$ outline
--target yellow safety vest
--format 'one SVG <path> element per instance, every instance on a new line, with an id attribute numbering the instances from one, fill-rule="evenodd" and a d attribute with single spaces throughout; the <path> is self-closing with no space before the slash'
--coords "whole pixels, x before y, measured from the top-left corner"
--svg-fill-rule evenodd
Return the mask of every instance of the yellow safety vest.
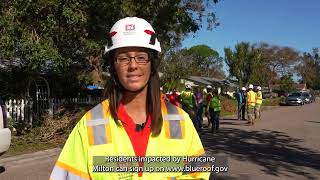
<path id="1" fill-rule="evenodd" d="M 262 93 L 263 92 L 259 91 L 255 94 L 257 94 L 257 99 L 256 104 L 261 105 L 262 103 L 263 98 L 262 97 Z"/>
<path id="2" fill-rule="evenodd" d="M 135 153 L 128 135 L 120 122 L 120 126 L 116 125 L 109 111 L 109 102 L 107 99 L 86 113 L 82 119 L 77 124 L 69 136 L 50 176 L 50 180 L 85 180 L 90 179 L 94 180 L 117 179 L 153 179 L 209 179 L 210 172 L 191 173 L 187 174 L 180 172 L 169 172 L 153 173 L 143 172 L 142 177 L 138 177 L 138 173 L 119 172 L 93 172 L 93 157 L 102 156 L 128 156 L 135 157 Z M 164 120 L 161 133 L 156 138 L 150 135 L 147 147 L 146 156 L 199 156 L 205 153 L 200 139 L 189 116 L 181 109 L 165 101 L 161 101 L 162 116 Z"/>
<path id="3" fill-rule="evenodd" d="M 194 101 L 193 97 L 194 95 L 192 91 L 182 91 L 181 95 L 182 103 L 183 104 L 188 106 L 192 108 L 193 108 Z"/>
<path id="4" fill-rule="evenodd" d="M 251 107 L 254 107 L 256 103 L 257 99 L 257 95 L 254 91 L 250 90 L 251 91 L 247 92 L 247 105 Z"/>

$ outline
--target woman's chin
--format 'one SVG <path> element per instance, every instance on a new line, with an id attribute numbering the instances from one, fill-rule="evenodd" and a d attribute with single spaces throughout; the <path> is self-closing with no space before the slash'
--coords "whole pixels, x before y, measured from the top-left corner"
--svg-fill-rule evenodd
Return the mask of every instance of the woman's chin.
<path id="1" fill-rule="evenodd" d="M 136 91 L 141 91 L 145 86 L 146 85 L 138 84 L 131 84 L 125 87 L 125 89 L 129 91 L 135 92 Z"/>

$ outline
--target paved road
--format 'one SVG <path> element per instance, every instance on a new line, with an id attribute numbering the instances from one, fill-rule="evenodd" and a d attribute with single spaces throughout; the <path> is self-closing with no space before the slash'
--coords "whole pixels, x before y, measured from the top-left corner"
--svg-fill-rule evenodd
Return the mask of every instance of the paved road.
<path id="1" fill-rule="evenodd" d="M 202 139 L 208 153 L 211 155 L 223 154 L 228 156 L 228 163 L 230 169 L 228 173 L 218 174 L 215 179 L 238 179 L 242 180 L 265 179 L 271 180 L 284 179 L 320 179 L 320 103 L 319 102 L 302 106 L 287 106 L 263 112 L 261 121 L 257 122 L 254 126 L 247 126 L 245 122 L 236 120 L 232 118 L 221 120 L 222 127 L 221 133 L 212 135 L 207 132 Z"/>
<path id="2" fill-rule="evenodd" d="M 237 179 L 241 180 L 266 179 L 270 180 L 277 179 L 320 179 L 320 102 L 301 106 L 282 107 L 262 112 L 262 120 L 257 122 L 255 126 L 247 126 L 244 121 L 240 121 L 230 118 L 221 120 L 221 130 L 219 134 L 212 134 L 206 130 L 202 135 L 202 139 L 208 154 L 213 155 L 226 155 L 228 158 L 228 163 L 229 169 L 228 173 L 213 174 L 212 177 L 219 180 L 226 179 Z M 0 180 L 40 180 L 47 179 L 60 150 L 54 149 L 37 153 L 7 158 L 0 160 L 0 164 L 4 165 L 5 171 L 0 174 Z"/>

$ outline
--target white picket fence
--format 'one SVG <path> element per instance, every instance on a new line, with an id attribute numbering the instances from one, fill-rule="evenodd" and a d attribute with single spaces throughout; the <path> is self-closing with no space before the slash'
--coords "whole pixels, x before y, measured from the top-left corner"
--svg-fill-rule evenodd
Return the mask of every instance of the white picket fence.
<path id="1" fill-rule="evenodd" d="M 21 99 L 11 99 L 7 101 L 5 101 L 5 102 L 7 109 L 7 117 L 11 119 L 12 119 L 12 123 L 20 123 L 24 124 L 27 128 L 31 128 L 32 127 L 33 117 L 33 112 L 37 110 L 32 108 L 33 104 L 33 100 Z M 54 115 L 58 110 L 60 108 L 65 104 L 68 103 L 73 103 L 79 105 L 95 105 L 103 101 L 103 98 L 99 97 L 95 97 L 87 96 L 89 97 L 70 98 L 66 99 L 62 99 L 52 98 L 48 101 L 49 105 L 49 109 L 45 110 L 51 115 Z"/>
<path id="2" fill-rule="evenodd" d="M 12 120 L 12 123 L 20 123 L 22 122 L 27 128 L 32 127 L 32 100 L 22 99 L 9 99 L 11 100 L 5 101 L 5 102 L 7 110 L 7 117 Z"/>
<path id="3" fill-rule="evenodd" d="M 69 103 L 73 103 L 79 105 L 95 105 L 103 101 L 103 98 L 99 97 L 94 97 L 88 96 L 86 97 L 71 98 L 63 99 L 57 99 L 59 98 L 50 99 L 50 103 L 49 104 L 50 110 L 48 111 L 52 114 L 55 114 L 61 106 L 62 107 L 64 104 Z"/>

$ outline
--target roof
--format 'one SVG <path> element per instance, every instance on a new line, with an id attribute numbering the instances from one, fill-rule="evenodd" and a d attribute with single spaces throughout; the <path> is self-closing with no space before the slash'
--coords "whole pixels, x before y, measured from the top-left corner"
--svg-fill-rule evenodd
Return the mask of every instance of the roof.
<path id="1" fill-rule="evenodd" d="M 237 87 L 237 85 L 235 83 L 231 82 L 227 79 L 219 79 L 210 77 L 194 76 L 189 76 L 187 79 L 196 83 L 201 84 L 207 85 L 222 86 L 230 86 Z"/>
<path id="2" fill-rule="evenodd" d="M 211 83 L 211 82 L 206 80 L 199 76 L 189 76 L 187 79 L 195 82 L 207 85 L 210 85 Z"/>
<path id="3" fill-rule="evenodd" d="M 306 84 L 293 84 L 293 88 L 299 90 L 307 89 L 306 88 Z M 281 85 L 282 84 L 272 84 L 271 83 L 270 88 L 275 89 L 280 89 Z"/>
<path id="4" fill-rule="evenodd" d="M 306 84 L 294 84 L 293 87 L 298 90 L 302 90 L 306 88 Z"/>

